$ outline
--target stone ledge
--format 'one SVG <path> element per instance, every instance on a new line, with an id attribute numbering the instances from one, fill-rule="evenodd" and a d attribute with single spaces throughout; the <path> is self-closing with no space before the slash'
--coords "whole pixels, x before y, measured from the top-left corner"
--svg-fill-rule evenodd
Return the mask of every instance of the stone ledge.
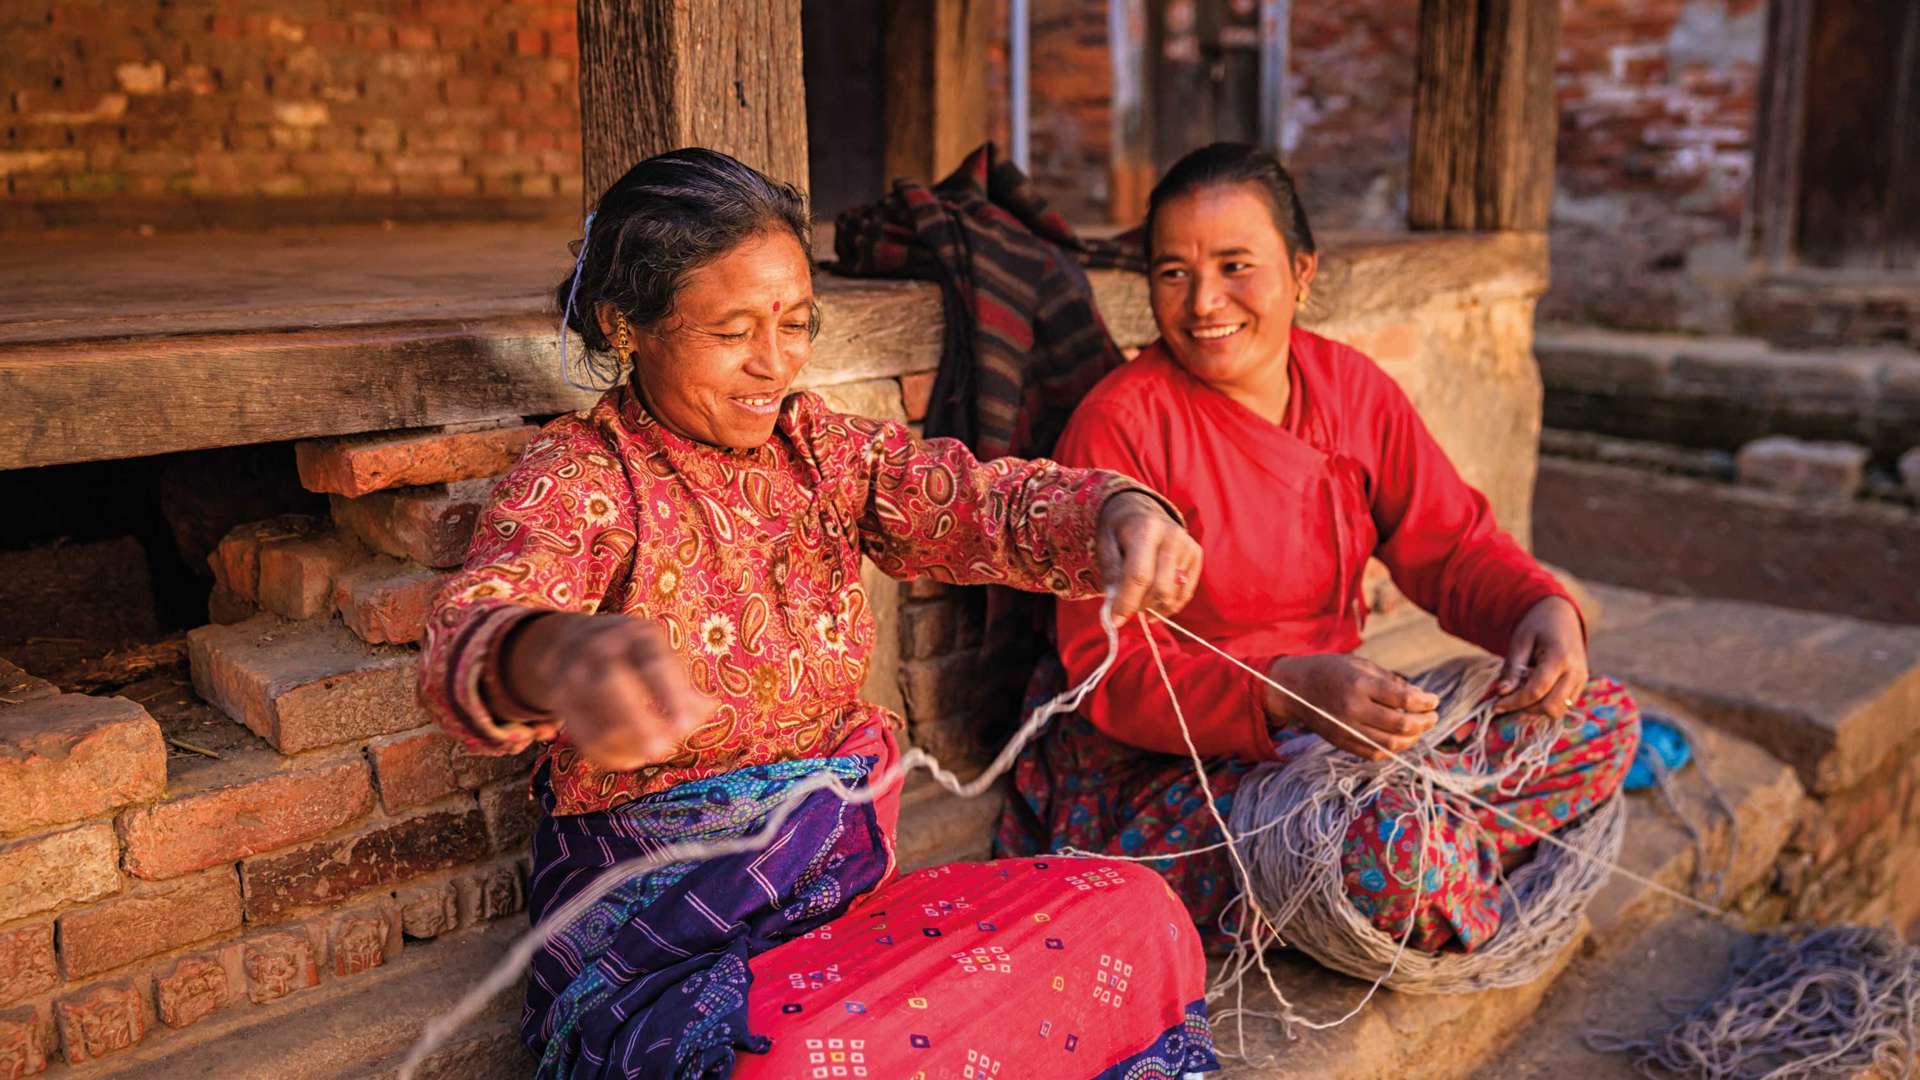
<path id="1" fill-rule="evenodd" d="M 1920 712 L 1920 629 L 1738 602 L 1661 597 L 1625 589 L 1595 586 L 1609 612 L 1608 624 L 1592 638 L 1593 669 L 1667 696 L 1706 721 L 1756 743 L 1794 767 L 1807 789 L 1817 795 L 1842 790 L 1869 776 L 1911 732 L 1911 718 Z"/>
<path id="2" fill-rule="evenodd" d="M 1719 904 L 1728 905 L 1747 887 L 1766 877 L 1798 820 L 1804 792 L 1792 769 L 1749 742 L 1693 721 L 1695 762 L 1673 776 L 1682 806 L 1704 830 L 1708 872 L 1727 868 Z M 1699 851 L 1692 837 L 1674 816 L 1658 792 L 1649 790 L 1627 795 L 1629 816 L 1620 863 L 1626 869 L 1690 896 Z M 1679 902 L 1627 877 L 1616 876 L 1597 894 L 1588 911 L 1593 952 L 1626 948 L 1654 923 L 1683 907 Z M 1734 814 L 1733 837 L 1739 845 L 1728 860 L 1728 824 L 1713 804 L 1701 769 L 1722 791 Z M 1635 695 L 1643 709 L 1687 719 L 1686 713 L 1663 697 L 1636 688 Z"/>
<path id="3" fill-rule="evenodd" d="M 1416 1075 L 1426 1080 L 1449 1080 L 1484 1075 L 1482 1063 L 1524 1028 L 1550 987 L 1581 946 L 1576 939 L 1542 978 L 1526 986 L 1459 995 L 1415 995 L 1383 989 L 1365 1010 L 1332 1030 L 1304 1031 L 1289 1043 L 1275 1022 L 1250 1015 L 1245 1021 L 1246 1046 L 1239 1045 L 1234 1022 L 1215 1022 L 1214 1037 L 1223 1054 L 1222 1080 L 1309 1078 L 1316 1080 L 1359 1080 Z M 1337 1019 L 1358 1003 L 1370 984 L 1325 970 L 1295 951 L 1269 954 L 1279 987 L 1296 1008 L 1314 1020 Z M 1247 986 L 1245 1008 L 1273 1012 L 1275 1004 L 1256 973 Z M 1245 1061 L 1228 1061 L 1224 1052 L 1244 1053 Z"/>

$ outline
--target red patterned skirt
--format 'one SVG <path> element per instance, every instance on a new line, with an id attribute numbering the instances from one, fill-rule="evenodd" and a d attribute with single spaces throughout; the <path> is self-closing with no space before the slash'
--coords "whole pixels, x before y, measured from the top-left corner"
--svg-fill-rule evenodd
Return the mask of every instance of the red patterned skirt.
<path id="1" fill-rule="evenodd" d="M 1169 1080 L 1217 1067 L 1204 1010 L 1205 961 L 1192 921 L 1159 875 L 1137 865 L 1092 859 L 1056 858 L 956 864 L 920 870 L 897 879 L 857 902 L 845 916 L 751 959 L 750 1029 L 774 1041 L 768 1055 L 741 1054 L 734 1075 L 739 1078 L 872 1078 L 984 1080 L 991 1077 L 1118 1078 Z"/>

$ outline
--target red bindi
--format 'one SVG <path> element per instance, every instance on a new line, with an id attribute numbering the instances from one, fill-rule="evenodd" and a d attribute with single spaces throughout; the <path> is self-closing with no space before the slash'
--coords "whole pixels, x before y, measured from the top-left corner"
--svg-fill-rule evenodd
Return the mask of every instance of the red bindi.
<path id="1" fill-rule="evenodd" d="M 781 307 L 781 303 L 778 300 L 773 303 L 773 311 L 776 315 L 780 311 Z"/>

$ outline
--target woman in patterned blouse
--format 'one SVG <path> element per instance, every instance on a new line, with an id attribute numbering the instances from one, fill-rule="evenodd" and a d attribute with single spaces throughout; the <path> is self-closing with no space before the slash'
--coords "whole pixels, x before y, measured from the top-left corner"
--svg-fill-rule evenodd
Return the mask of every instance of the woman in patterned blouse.
<path id="1" fill-rule="evenodd" d="M 545 811 L 535 838 L 529 908 L 535 920 L 587 886 L 604 867 L 677 840 L 749 835 L 803 776 L 831 770 L 855 786 L 896 759 L 898 718 L 858 697 L 876 637 L 870 599 L 859 581 L 863 557 L 895 577 L 1006 585 L 1084 599 L 1112 586 L 1116 615 L 1180 609 L 1198 577 L 1200 550 L 1154 495 L 1114 472 L 1003 458 L 983 466 L 954 440 L 919 440 L 904 425 L 839 414 L 792 384 L 808 361 L 819 317 L 811 286 L 809 221 L 801 194 L 719 153 L 694 148 L 640 163 L 602 197 L 560 301 L 569 325 L 619 380 L 591 409 L 551 422 L 497 489 L 477 525 L 464 570 L 442 589 L 429 620 L 420 691 L 437 720 L 483 753 L 546 745 L 533 784 Z M 671 866 L 626 882 L 550 942 L 533 965 L 522 1035 L 548 1075 L 808 1075 L 831 1062 L 861 1070 L 831 1075 L 954 1075 L 1012 1057 L 1031 1075 L 1175 1075 L 1210 1066 L 1198 941 L 1179 904 L 1155 875 L 1125 864 L 1053 859 L 936 868 L 890 883 L 898 790 L 856 807 L 818 791 L 803 801 L 766 851 Z"/>

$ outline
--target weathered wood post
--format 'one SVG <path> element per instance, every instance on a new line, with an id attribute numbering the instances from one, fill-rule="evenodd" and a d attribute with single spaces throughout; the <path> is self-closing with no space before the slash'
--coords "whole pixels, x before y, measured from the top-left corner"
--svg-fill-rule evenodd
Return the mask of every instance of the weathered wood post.
<path id="1" fill-rule="evenodd" d="M 1421 0 L 1408 201 L 1408 224 L 1415 229 L 1508 230 L 1545 230 L 1552 198 L 1556 115 L 1554 79 L 1559 17 L 1559 0 Z"/>
<path id="2" fill-rule="evenodd" d="M 886 178 L 909 178 L 928 182 L 943 178 L 968 153 L 988 138 L 987 45 L 992 32 L 993 3 L 988 0 L 893 0 L 886 7 L 884 41 L 886 76 L 883 105 Z"/>
<path id="3" fill-rule="evenodd" d="M 808 182 L 807 130 L 802 65 L 800 0 L 578 0 L 584 198 L 590 204 L 638 160 L 675 148 L 697 144 L 726 152 L 776 178 L 806 187 Z"/>

